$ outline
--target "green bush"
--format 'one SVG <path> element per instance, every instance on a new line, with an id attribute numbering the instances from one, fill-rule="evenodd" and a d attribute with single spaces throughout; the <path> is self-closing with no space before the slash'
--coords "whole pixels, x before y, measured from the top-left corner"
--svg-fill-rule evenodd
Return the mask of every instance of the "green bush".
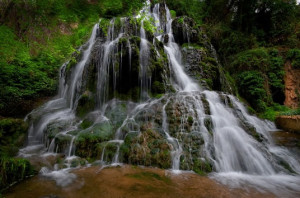
<path id="1" fill-rule="evenodd" d="M 175 9 L 176 13 L 172 12 L 171 13 L 172 18 L 173 17 L 175 13 L 178 16 L 188 16 L 192 18 L 196 21 L 197 24 L 202 24 L 203 15 L 205 14 L 205 11 L 203 11 L 205 3 L 203 1 L 193 0 L 168 0 L 164 1 L 166 2 L 168 6 L 171 11 Z"/>
<path id="2" fill-rule="evenodd" d="M 280 115 L 291 116 L 296 115 L 300 115 L 300 108 L 297 108 L 299 109 L 284 111 L 286 112 L 281 112 Z"/>
<path id="3" fill-rule="evenodd" d="M 231 70 L 238 71 L 242 71 L 257 70 L 262 72 L 266 72 L 267 71 L 270 64 L 270 60 L 268 52 L 265 48 L 255 48 L 257 49 L 253 49 L 242 52 L 234 56 L 233 61 L 231 64 Z"/>
<path id="4" fill-rule="evenodd" d="M 291 61 L 292 67 L 296 69 L 300 69 L 300 49 L 292 49 L 288 51 L 287 58 Z"/>
<path id="5" fill-rule="evenodd" d="M 259 112 L 265 111 L 266 107 L 266 106 L 265 102 L 267 98 L 267 94 L 265 89 L 264 86 L 264 78 L 262 73 L 257 71 L 246 71 L 238 75 L 238 81 L 239 91 L 242 96 Z"/>
<path id="6" fill-rule="evenodd" d="M 259 116 L 264 119 L 269 119 L 267 120 L 275 121 L 275 120 L 277 116 L 286 113 L 284 112 L 289 112 L 290 110 L 289 108 L 283 105 L 280 105 L 276 103 L 275 103 L 271 106 L 266 108 L 265 112 L 262 112 Z"/>

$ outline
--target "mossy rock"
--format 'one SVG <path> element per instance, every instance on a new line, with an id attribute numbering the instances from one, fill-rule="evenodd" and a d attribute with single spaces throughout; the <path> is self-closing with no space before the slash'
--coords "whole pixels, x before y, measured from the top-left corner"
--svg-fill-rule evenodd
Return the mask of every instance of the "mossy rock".
<path id="1" fill-rule="evenodd" d="M 213 125 L 212 118 L 210 116 L 206 116 L 204 120 L 204 124 L 208 132 L 210 132 L 212 135 L 213 131 Z"/>
<path id="2" fill-rule="evenodd" d="M 70 135 L 66 135 L 60 134 L 55 137 L 55 144 L 57 148 L 57 152 L 59 153 L 63 153 L 66 152 L 67 154 L 67 149 L 69 148 L 72 138 Z"/>
<path id="3" fill-rule="evenodd" d="M 193 159 L 193 163 L 192 170 L 198 174 L 203 175 L 207 174 L 208 173 L 212 172 L 213 168 L 211 164 L 208 160 L 202 159 Z"/>
<path id="4" fill-rule="evenodd" d="M 123 152 L 128 155 L 128 159 L 129 163 L 137 165 L 154 166 L 167 169 L 171 167 L 171 156 L 170 152 L 171 148 L 167 141 L 158 133 L 153 130 L 148 128 L 137 136 L 133 133 L 125 139 L 125 144 L 121 147 Z"/>
<path id="5" fill-rule="evenodd" d="M 201 95 L 201 99 L 204 109 L 205 114 L 207 115 L 211 115 L 209 103 L 206 98 L 205 95 Z"/>
<path id="6" fill-rule="evenodd" d="M 201 34 L 200 35 L 200 30 L 196 25 L 195 21 L 193 19 L 186 16 L 180 16 L 182 17 L 178 17 L 173 20 L 172 26 L 174 37 L 176 42 L 182 45 L 182 44 L 190 42 L 191 43 L 199 43 Z"/>
<path id="7" fill-rule="evenodd" d="M 93 96 L 90 92 L 85 92 L 80 98 L 78 102 L 78 105 L 76 111 L 76 115 L 82 118 L 86 115 L 87 115 L 88 112 L 92 111 L 95 107 L 95 100 Z"/>
<path id="8" fill-rule="evenodd" d="M 98 143 L 104 142 L 109 140 L 112 139 L 114 133 L 113 128 L 113 126 L 108 122 L 103 122 L 105 123 L 100 123 L 93 126 L 79 133 L 78 136 L 75 141 L 76 151 L 75 151 L 78 156 L 85 158 L 94 158 L 99 154 L 95 153 L 96 149 Z"/>
<path id="9" fill-rule="evenodd" d="M 4 189 L 8 187 L 12 184 L 16 182 L 19 182 L 28 177 L 32 175 L 37 174 L 36 173 L 28 160 L 24 159 L 16 158 L 10 158 L 0 157 L 0 192 Z"/>
<path id="10" fill-rule="evenodd" d="M 103 154 L 103 160 L 108 163 L 112 163 L 117 152 L 118 148 L 120 145 L 119 143 L 113 142 L 106 142 L 101 144 L 102 149 L 101 150 L 101 157 Z"/>
<path id="11" fill-rule="evenodd" d="M 81 130 L 82 129 L 86 129 L 90 127 L 91 125 L 92 127 L 93 122 L 92 121 L 88 119 L 84 119 L 80 125 Z"/>
<path id="12" fill-rule="evenodd" d="M 52 122 L 47 125 L 45 133 L 48 139 L 49 137 L 50 141 L 52 139 L 58 134 L 63 131 L 69 126 L 70 126 L 71 123 L 68 121 L 64 120 L 60 120 L 58 121 L 56 120 Z"/>
<path id="13" fill-rule="evenodd" d="M 111 121 L 112 125 L 114 125 L 115 128 L 119 128 L 122 124 L 125 119 L 126 119 L 127 115 L 127 110 L 128 112 L 127 106 L 127 102 L 121 102 L 117 101 L 115 105 L 110 106 L 107 108 L 105 116 Z"/>

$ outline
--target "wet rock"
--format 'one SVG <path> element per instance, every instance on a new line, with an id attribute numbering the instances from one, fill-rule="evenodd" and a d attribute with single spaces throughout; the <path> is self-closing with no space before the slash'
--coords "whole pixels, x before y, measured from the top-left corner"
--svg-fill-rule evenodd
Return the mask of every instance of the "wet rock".
<path id="1" fill-rule="evenodd" d="M 104 142 L 109 140 L 112 139 L 113 135 L 113 126 L 108 122 L 103 122 L 105 123 L 101 123 L 94 125 L 94 126 L 83 131 L 79 133 L 78 137 L 76 138 L 75 143 L 76 148 L 75 153 L 77 155 L 84 158 L 95 158 L 99 157 L 100 154 L 98 153 L 96 148 L 98 143 Z"/>
<path id="2" fill-rule="evenodd" d="M 207 116 L 204 120 L 204 124 L 207 130 L 212 134 L 213 132 L 213 125 L 212 120 L 210 116 Z"/>
<path id="3" fill-rule="evenodd" d="M 78 105 L 76 110 L 76 114 L 80 117 L 82 118 L 83 117 L 89 112 L 93 110 L 95 107 L 95 98 L 94 98 L 92 93 L 88 91 L 86 91 L 80 98 L 78 102 Z"/>
<path id="4" fill-rule="evenodd" d="M 204 95 L 201 95 L 201 99 L 204 109 L 206 115 L 211 115 L 209 104 L 209 103 L 206 99 Z"/>
<path id="5" fill-rule="evenodd" d="M 141 134 L 137 136 L 133 133 L 126 137 L 124 145 L 121 150 L 122 150 L 124 156 L 128 156 L 128 163 L 139 165 L 154 166 L 165 168 L 171 168 L 171 163 L 170 146 L 167 142 L 160 134 L 156 132 L 151 129 L 145 129 Z"/>
<path id="6" fill-rule="evenodd" d="M 283 129 L 287 131 L 293 132 L 297 132 L 300 133 L 300 115 L 295 115 L 297 116 L 278 116 L 275 121 L 277 127 Z"/>
<path id="7" fill-rule="evenodd" d="M 163 37 L 163 41 L 164 43 L 168 43 L 169 41 L 169 35 L 167 34 L 166 33 Z"/>
<path id="8" fill-rule="evenodd" d="M 182 45 L 182 44 L 187 43 L 197 43 L 200 41 L 199 34 L 200 29 L 194 27 L 196 27 L 196 24 L 193 19 L 190 18 L 185 16 L 181 16 L 183 17 L 177 17 L 172 23 L 173 32 L 174 36 L 176 42 Z"/>
<path id="9" fill-rule="evenodd" d="M 55 145 L 56 145 L 55 147 L 57 152 L 59 153 L 63 153 L 67 154 L 67 151 L 70 145 L 72 138 L 70 135 L 66 135 L 60 134 L 55 137 Z"/>
<path id="10" fill-rule="evenodd" d="M 114 159 L 115 156 L 119 146 L 120 146 L 120 144 L 116 142 L 104 142 L 102 143 L 97 145 L 98 156 L 102 156 L 101 157 L 97 159 L 103 160 L 103 162 L 109 163 L 113 163 Z"/>

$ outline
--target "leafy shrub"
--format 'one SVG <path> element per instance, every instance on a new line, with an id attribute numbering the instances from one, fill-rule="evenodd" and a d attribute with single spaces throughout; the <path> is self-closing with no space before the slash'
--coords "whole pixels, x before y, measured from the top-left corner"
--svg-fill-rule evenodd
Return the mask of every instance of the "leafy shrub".
<path id="1" fill-rule="evenodd" d="M 286 112 L 281 112 L 280 115 L 290 116 L 295 115 L 300 115 L 300 108 L 297 108 L 299 109 L 284 111 Z"/>
<path id="2" fill-rule="evenodd" d="M 296 69 L 300 69 L 300 49 L 292 49 L 288 51 L 287 57 L 291 62 L 292 66 Z"/>
<path id="3" fill-rule="evenodd" d="M 266 72 L 270 63 L 269 55 L 267 50 L 264 48 L 255 48 L 257 49 L 253 49 L 242 52 L 234 56 L 233 61 L 231 64 L 231 70 L 245 71 L 245 70 L 249 71 L 250 70 L 257 70 L 262 72 Z"/>
<path id="4" fill-rule="evenodd" d="M 244 98 L 248 100 L 253 107 L 258 111 L 261 112 L 265 110 L 266 106 L 265 102 L 267 97 L 267 95 L 266 91 L 264 87 L 264 78 L 262 73 L 257 71 L 247 71 L 240 74 L 239 73 L 238 79 L 239 91 Z"/>

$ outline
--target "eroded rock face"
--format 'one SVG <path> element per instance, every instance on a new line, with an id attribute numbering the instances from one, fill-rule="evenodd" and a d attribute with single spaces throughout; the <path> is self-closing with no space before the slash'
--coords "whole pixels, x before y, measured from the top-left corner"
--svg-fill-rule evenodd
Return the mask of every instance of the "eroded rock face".
<path id="1" fill-rule="evenodd" d="M 289 107 L 295 109 L 299 107 L 300 95 L 300 70 L 298 69 L 293 69 L 291 63 L 289 62 L 288 61 L 285 65 L 285 79 L 284 77 L 285 85 L 285 100 L 284 104 Z"/>

